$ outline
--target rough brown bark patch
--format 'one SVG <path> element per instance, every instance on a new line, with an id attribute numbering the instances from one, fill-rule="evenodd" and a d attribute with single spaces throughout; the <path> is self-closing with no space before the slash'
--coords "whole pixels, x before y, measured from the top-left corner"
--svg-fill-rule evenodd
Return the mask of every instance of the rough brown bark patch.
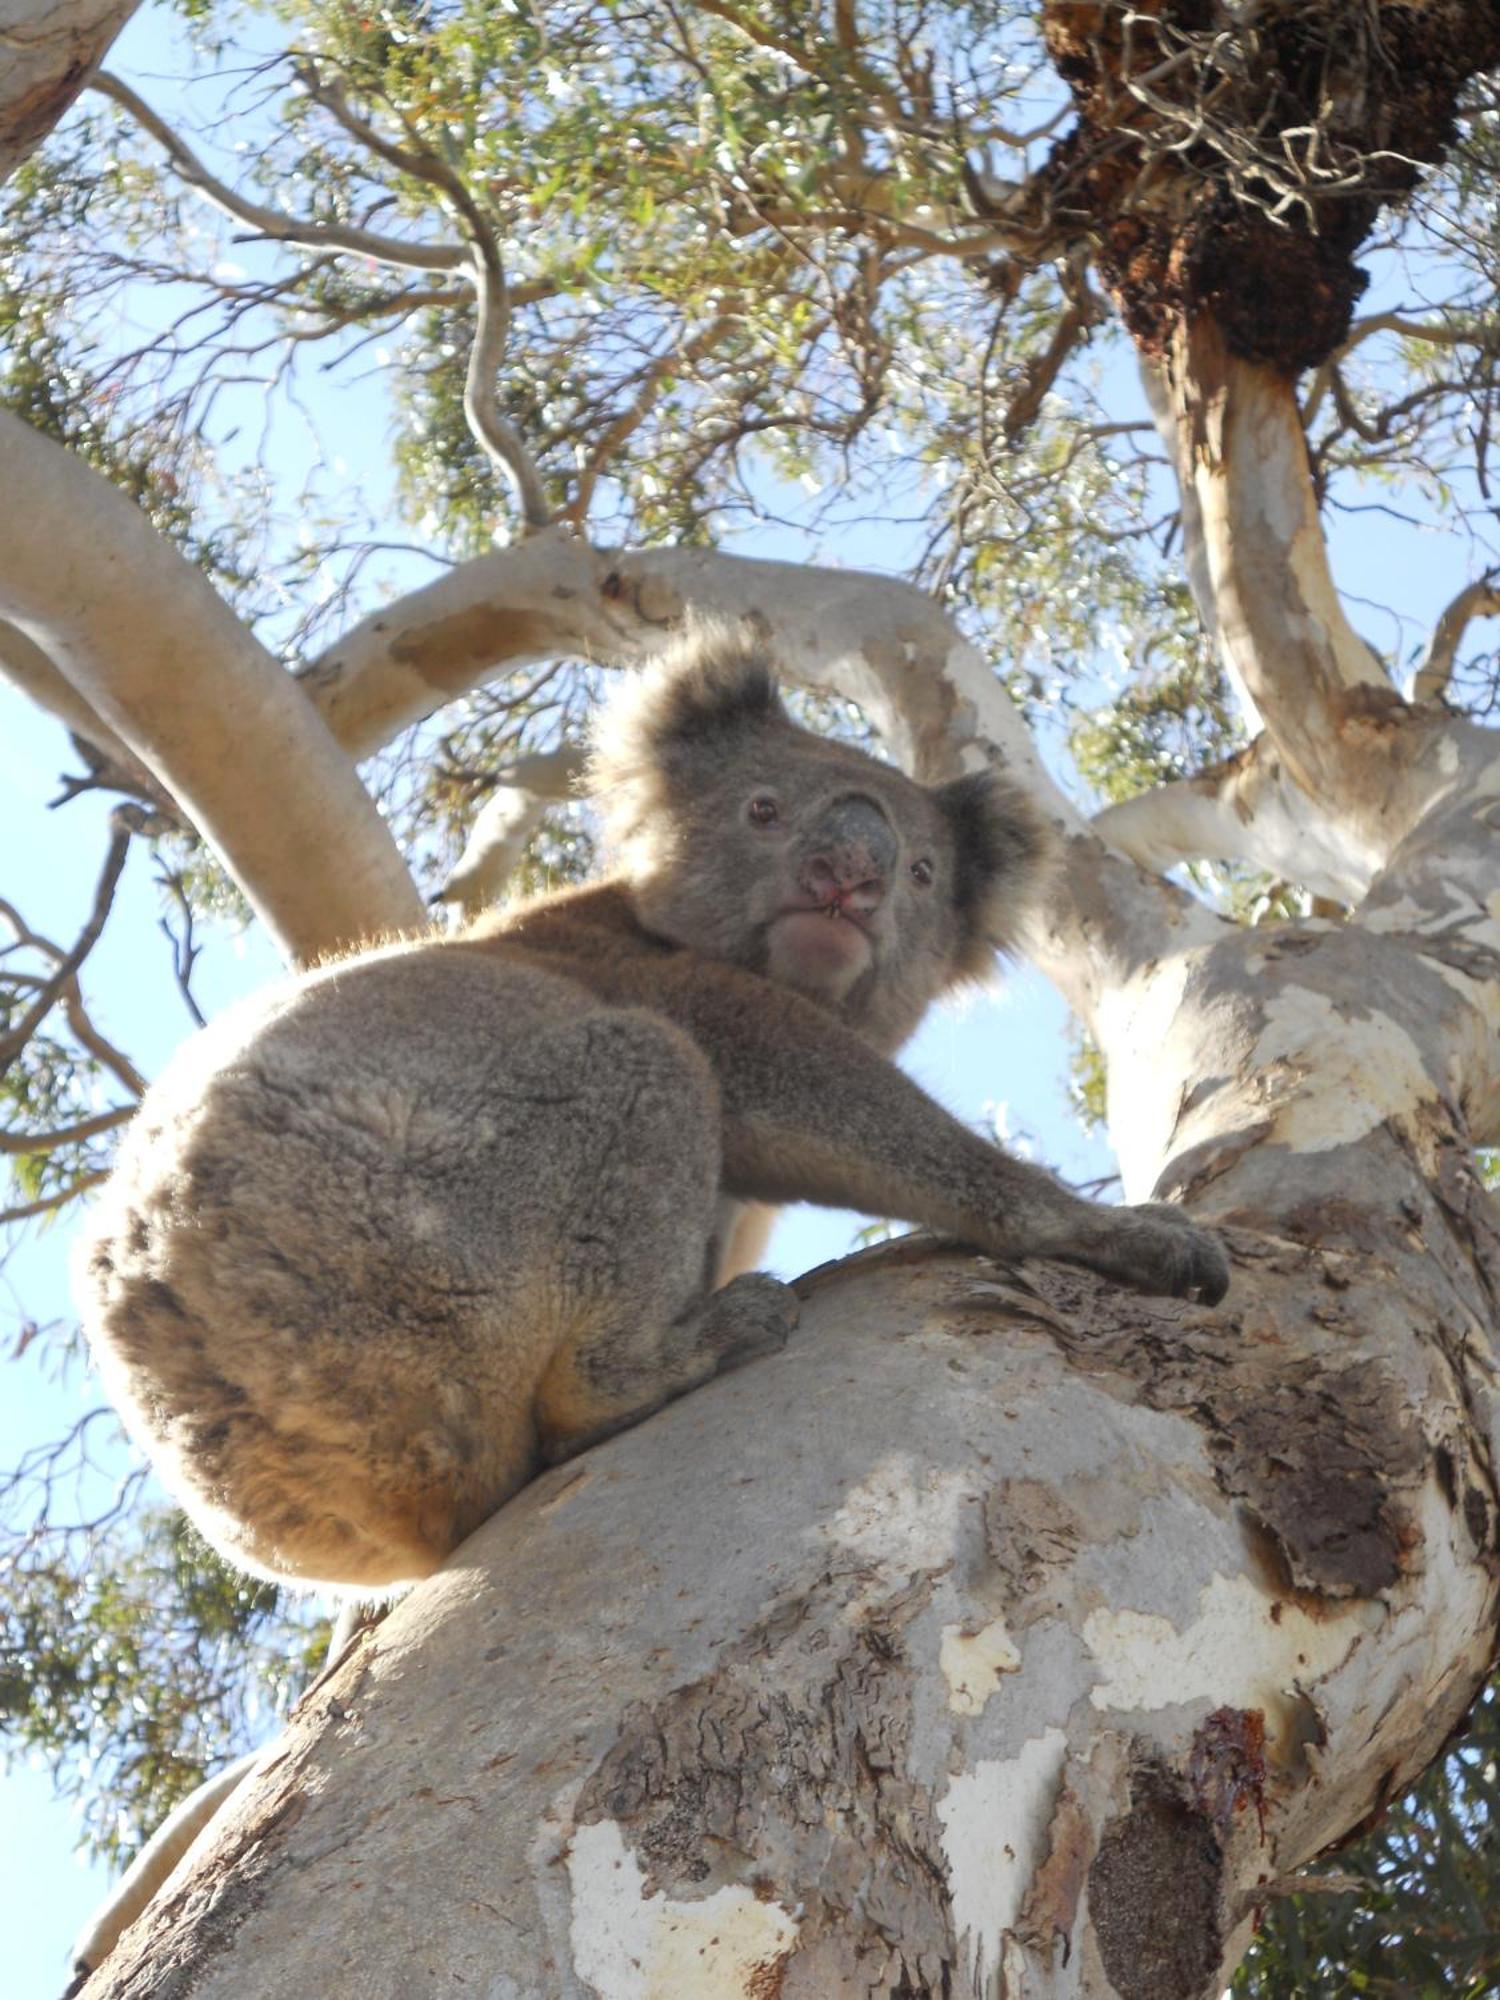
<path id="1" fill-rule="evenodd" d="M 1083 1271 L 1052 1263 L 1027 1264 L 1027 1282 L 1048 1310 L 1038 1315 L 1074 1364 L 1095 1377 L 1117 1377 L 1149 1408 L 1187 1413 L 1204 1427 L 1223 1489 L 1251 1510 L 1282 1551 L 1290 1579 L 1299 1588 L 1334 1596 L 1375 1595 L 1397 1579 L 1406 1552 L 1408 1527 L 1396 1493 L 1420 1473 L 1424 1448 L 1398 1387 L 1370 1362 L 1339 1363 L 1318 1353 L 1323 1343 L 1304 1323 L 1318 1320 L 1327 1294 L 1316 1252 L 1270 1252 L 1251 1238 L 1264 1305 L 1256 1332 L 1276 1336 L 1250 1339 L 1238 1315 L 1130 1294 Z M 1038 1532 L 1033 1550 L 1005 1548 L 1013 1570 L 1046 1565 L 1045 1537 Z M 1008 1288 L 996 1288 L 996 1308 L 1015 1311 L 1026 1300 Z M 982 1314 L 982 1299 L 966 1288 L 959 1310 Z M 1340 1312 L 1357 1324 L 1361 1302 L 1345 1293 Z"/>
<path id="2" fill-rule="evenodd" d="M 829 1578 L 811 1594 L 788 1604 L 724 1653 L 713 1673 L 625 1716 L 620 1734 L 581 1791 L 573 1816 L 580 1825 L 608 1819 L 620 1826 L 646 1877 L 649 1892 L 708 1893 L 722 1881 L 739 1881 L 801 1907 L 797 1945 L 780 1969 L 785 2000 L 848 1990 L 856 1968 L 873 1997 L 950 1992 L 958 1956 L 950 1928 L 945 1867 L 932 1800 L 906 1776 L 910 1688 L 901 1628 L 926 1600 L 920 1587 L 829 1646 L 802 1650 L 811 1633 L 842 1631 L 826 1591 L 840 1582 Z"/>
<path id="3" fill-rule="evenodd" d="M 1088 1878 L 1089 1912 L 1104 1968 L 1121 2000 L 1198 2000 L 1215 1976 L 1220 1960 L 1222 1852 L 1205 1815 L 1188 1804 L 1166 1774 L 1149 1766 L 1134 1776 L 1130 1811 L 1106 1825 Z"/>
<path id="4" fill-rule="evenodd" d="M 1367 278 L 1353 260 L 1381 207 L 1410 191 L 1423 166 L 1440 160 L 1453 142 L 1462 86 L 1500 60 L 1500 8 L 1490 0 L 1321 0 L 1274 10 L 1225 36 L 1222 12 L 1198 0 L 1145 0 L 1128 11 L 1119 5 L 1085 6 L 1060 1 L 1042 10 L 1048 53 L 1073 94 L 1079 122 L 1056 149 L 1046 172 L 1055 214 L 1097 242 L 1101 272 L 1136 342 L 1147 352 L 1164 352 L 1176 324 L 1205 311 L 1219 321 L 1235 354 L 1292 373 L 1325 360 L 1343 337 Z M 1293 201 L 1286 200 L 1287 167 L 1305 148 L 1310 162 Z"/>

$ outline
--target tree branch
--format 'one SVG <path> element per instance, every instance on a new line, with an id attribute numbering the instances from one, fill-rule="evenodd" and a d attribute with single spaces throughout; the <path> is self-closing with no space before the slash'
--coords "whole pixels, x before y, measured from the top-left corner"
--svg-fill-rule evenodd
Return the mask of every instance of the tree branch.
<path id="1" fill-rule="evenodd" d="M 0 1227 L 8 1227 L 47 1214 L 54 1213 L 90 1189 L 103 1183 L 108 1177 L 107 1170 L 102 1169 L 84 1174 L 70 1186 L 27 1203 L 0 1210 Z"/>
<path id="2" fill-rule="evenodd" d="M 1178 336 L 1164 373 L 1152 385 L 1152 403 L 1181 480 L 1190 579 L 1198 605 L 1253 723 L 1268 728 L 1296 783 L 1326 811 L 1359 820 L 1373 837 L 1400 834 L 1380 824 L 1388 806 L 1382 785 L 1371 785 L 1370 744 L 1346 742 L 1343 725 L 1354 707 L 1379 703 L 1395 712 L 1401 705 L 1381 662 L 1349 623 L 1330 573 L 1301 421 L 1290 379 L 1230 354 L 1221 331 L 1206 314 Z"/>
<path id="3" fill-rule="evenodd" d="M 133 830 L 116 814 L 112 816 L 111 839 L 96 889 L 91 913 L 72 948 L 59 961 L 36 998 L 13 1028 L 0 1038 L 0 1079 L 7 1073 L 60 996 L 66 983 L 75 976 L 101 935 L 128 852 Z"/>
<path id="4" fill-rule="evenodd" d="M 475 819 L 465 850 L 434 900 L 452 904 L 470 918 L 498 900 L 549 806 L 573 798 L 586 761 L 582 750 L 567 745 L 556 751 L 522 758 L 497 773 L 494 789 Z"/>
<path id="5" fill-rule="evenodd" d="M 1458 648 L 1469 623 L 1475 618 L 1500 615 L 1500 569 L 1491 569 L 1460 592 L 1444 610 L 1435 625 L 1413 679 L 1412 699 L 1417 702 L 1435 701 L 1445 694 L 1452 678 Z"/>
<path id="6" fill-rule="evenodd" d="M 10 0 L 0 32 L 4 60 L 0 64 L 0 182 L 4 181 L 49 133 L 88 82 L 90 74 L 138 6 L 138 0 L 71 0 L 64 6 L 53 0 Z"/>
<path id="7" fill-rule="evenodd" d="M 471 432 L 515 494 L 526 528 L 534 530 L 549 526 L 552 516 L 540 475 L 518 432 L 500 410 L 495 386 L 509 335 L 511 304 L 507 277 L 496 234 L 459 173 L 421 144 L 398 145 L 353 110 L 340 83 L 324 79 L 312 64 L 303 64 L 296 72 L 309 94 L 333 116 L 350 135 L 394 168 L 433 187 L 459 218 L 470 245 L 465 261 L 475 289 L 478 318 L 466 372 L 464 406 Z"/>
<path id="8" fill-rule="evenodd" d="M 1492 322 L 1418 321 L 1396 311 L 1373 314 L 1354 321 L 1346 338 L 1318 368 L 1303 403 L 1303 424 L 1311 425 L 1336 378 L 1341 363 L 1366 340 L 1385 332 L 1436 346 L 1473 346 L 1482 348 L 1493 345 L 1500 331 Z"/>
<path id="9" fill-rule="evenodd" d="M 253 229 L 259 235 L 305 248 L 340 248 L 393 266 L 422 270 L 462 270 L 469 260 L 463 245 L 411 243 L 352 225 L 306 222 L 246 199 L 213 175 L 169 126 L 127 85 L 109 72 L 100 73 L 90 87 L 115 102 L 162 145 L 178 174 L 221 212 Z"/>
<path id="10" fill-rule="evenodd" d="M 609 424 L 597 440 L 577 476 L 574 497 L 567 510 L 566 518 L 582 526 L 599 481 L 621 448 L 647 418 L 669 380 L 690 368 L 720 345 L 737 323 L 736 314 L 722 312 L 685 342 L 674 345 L 647 366 L 639 390 L 626 409 Z"/>
<path id="11" fill-rule="evenodd" d="M 0 1155 L 31 1156 L 54 1151 L 69 1143 L 80 1143 L 117 1127 L 133 1117 L 137 1107 L 132 1104 L 118 1107 L 82 1120 L 76 1125 L 58 1130 L 29 1133 L 0 1132 Z"/>
<path id="12" fill-rule="evenodd" d="M 1097 813 L 1090 824 L 1101 840 L 1147 869 L 1160 872 L 1194 860 L 1241 861 L 1343 904 L 1356 903 L 1369 886 L 1373 872 L 1368 849 L 1341 839 L 1339 828 L 1297 788 L 1264 732 L 1246 749 L 1193 777 L 1151 788 Z"/>
<path id="13" fill-rule="evenodd" d="M 149 772 L 32 639 L 8 620 L 0 618 L 0 676 L 67 727 L 74 735 L 85 740 L 111 770 L 109 780 L 171 812 L 174 803 Z"/>
<path id="14" fill-rule="evenodd" d="M 304 962 L 384 930 L 422 926 L 423 908 L 396 845 L 346 757 L 312 717 L 297 686 L 216 595 L 206 580 L 103 475 L 9 413 L 0 412 L 0 487 L 27 495 L 27 506 L 11 510 L 0 560 L 0 613 L 25 632 L 186 810 L 222 858 L 289 957 Z M 274 785 L 277 810 L 266 811 L 268 788 Z"/>

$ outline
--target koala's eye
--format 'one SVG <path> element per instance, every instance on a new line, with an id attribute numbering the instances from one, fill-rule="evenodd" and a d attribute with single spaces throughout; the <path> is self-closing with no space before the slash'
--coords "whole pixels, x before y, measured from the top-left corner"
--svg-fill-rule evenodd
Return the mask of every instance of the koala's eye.
<path id="1" fill-rule="evenodd" d="M 910 873 L 913 880 L 922 888 L 930 887 L 935 877 L 934 866 L 930 859 L 920 858 L 911 864 Z"/>
<path id="2" fill-rule="evenodd" d="M 748 816 L 751 822 L 758 827 L 768 827 L 773 825 L 779 820 L 779 811 L 776 801 L 768 795 L 759 795 L 750 802 L 748 809 Z"/>

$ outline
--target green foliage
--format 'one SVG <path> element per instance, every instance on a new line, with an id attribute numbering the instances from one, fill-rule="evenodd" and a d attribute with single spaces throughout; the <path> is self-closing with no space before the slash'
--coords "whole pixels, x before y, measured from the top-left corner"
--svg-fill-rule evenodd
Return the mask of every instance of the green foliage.
<path id="1" fill-rule="evenodd" d="M 1093 1132 L 1103 1130 L 1107 1119 L 1107 1073 L 1102 1051 L 1085 1029 L 1075 1019 L 1072 1030 L 1067 1089 L 1070 1108 L 1084 1131 Z"/>
<path id="2" fill-rule="evenodd" d="M 260 1739 L 322 1662 L 328 1639 L 327 1622 L 282 1601 L 275 1587 L 246 1579 L 222 1564 L 174 1510 L 108 1522 L 87 1532 L 85 1560 L 56 1527 L 26 1539 L 8 1519 L 5 1537 L 15 1550 L 0 1608 L 0 1738 L 9 1757 L 25 1752 L 49 1765 L 61 1793 L 84 1801 L 86 1839 L 93 1850 L 116 1862 L 127 1858 L 173 1806 L 232 1752 Z M 61 1456 L 47 1469 L 55 1482 L 63 1471 Z"/>
<path id="3" fill-rule="evenodd" d="M 1369 1996 L 1369 2000 L 1492 2000 L 1500 1973 L 1500 1899 L 1495 1895 L 1500 1866 L 1500 1684 L 1492 1684 L 1470 1715 L 1466 1733 L 1411 1791 L 1392 1801 L 1369 1832 L 1328 1860 L 1329 1871 L 1364 1878 L 1368 1890 L 1298 1895 L 1273 1905 L 1263 1918 L 1254 1946 L 1232 1985 L 1237 2000 L 1344 2000 L 1344 1996 Z"/>

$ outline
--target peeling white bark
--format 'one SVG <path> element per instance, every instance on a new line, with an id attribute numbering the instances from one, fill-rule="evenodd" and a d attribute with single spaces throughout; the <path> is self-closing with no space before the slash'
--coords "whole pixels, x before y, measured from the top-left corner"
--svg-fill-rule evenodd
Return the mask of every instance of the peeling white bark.
<path id="1" fill-rule="evenodd" d="M 1263 734 L 1239 754 L 1188 779 L 1152 788 L 1096 813 L 1090 825 L 1104 842 L 1149 870 L 1164 871 L 1190 860 L 1239 861 L 1341 903 L 1359 902 L 1372 881 L 1372 858 L 1363 842 L 1349 839 L 1291 779 L 1268 736 Z"/>

